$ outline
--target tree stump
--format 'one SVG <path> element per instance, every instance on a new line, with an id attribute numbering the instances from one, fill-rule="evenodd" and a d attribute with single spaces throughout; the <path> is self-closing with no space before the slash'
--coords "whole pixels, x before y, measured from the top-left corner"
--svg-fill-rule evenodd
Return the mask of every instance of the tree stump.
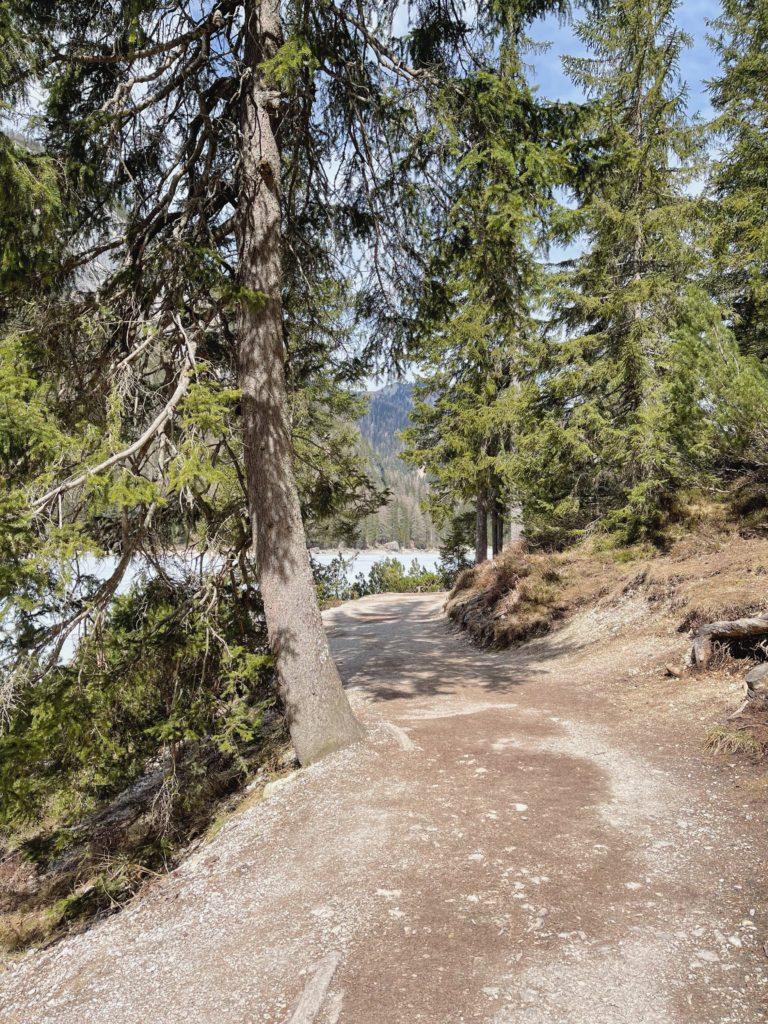
<path id="1" fill-rule="evenodd" d="M 713 643 L 717 641 L 730 641 L 734 640 L 768 638 L 768 616 L 756 616 L 728 621 L 724 620 L 707 624 L 699 628 L 694 636 L 691 663 L 696 668 L 703 668 L 707 666 L 712 655 Z"/>

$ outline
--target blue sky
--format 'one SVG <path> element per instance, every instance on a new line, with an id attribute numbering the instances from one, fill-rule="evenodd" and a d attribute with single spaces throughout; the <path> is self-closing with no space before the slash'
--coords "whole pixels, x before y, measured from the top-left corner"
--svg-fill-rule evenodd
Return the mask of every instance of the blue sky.
<path id="1" fill-rule="evenodd" d="M 682 54 L 680 76 L 687 82 L 689 97 L 689 113 L 700 113 L 706 118 L 710 112 L 704 82 L 716 72 L 716 59 L 707 44 L 708 21 L 719 14 L 719 0 L 688 0 L 682 3 L 677 13 L 678 24 L 692 37 L 692 46 Z M 534 40 L 551 42 L 553 46 L 544 54 L 529 54 L 528 62 L 532 69 L 534 81 L 539 85 L 541 94 L 553 99 L 579 99 L 579 93 L 562 71 L 560 59 L 563 54 L 576 55 L 582 51 L 571 26 L 559 24 L 556 18 L 545 18 L 533 25 L 529 33 Z"/>

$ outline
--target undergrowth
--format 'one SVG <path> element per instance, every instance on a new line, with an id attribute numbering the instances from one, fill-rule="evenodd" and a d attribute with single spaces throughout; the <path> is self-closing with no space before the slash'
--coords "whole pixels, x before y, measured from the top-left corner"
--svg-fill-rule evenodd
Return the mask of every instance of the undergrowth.
<path id="1" fill-rule="evenodd" d="M 45 941 L 96 916 L 119 908 L 151 875 L 168 870 L 188 843 L 207 829 L 225 800 L 284 744 L 287 731 L 272 688 L 272 665 L 258 592 L 244 580 L 219 575 L 191 580 L 156 577 L 139 580 L 130 592 L 116 600 L 110 614 L 79 642 L 72 661 L 55 666 L 32 683 L 17 688 L 11 716 L 0 738 L 0 951 L 10 952 Z"/>

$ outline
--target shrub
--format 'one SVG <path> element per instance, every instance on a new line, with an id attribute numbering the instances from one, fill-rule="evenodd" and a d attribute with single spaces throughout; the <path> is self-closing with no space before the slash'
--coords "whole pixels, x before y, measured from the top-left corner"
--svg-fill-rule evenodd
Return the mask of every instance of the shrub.
<path id="1" fill-rule="evenodd" d="M 360 572 L 353 581 L 348 580 L 348 572 L 353 560 L 345 560 L 340 553 L 326 567 L 313 562 L 313 570 L 321 604 L 325 607 L 341 602 L 379 593 L 408 593 L 431 592 L 447 589 L 444 570 L 430 571 L 423 566 L 414 558 L 407 570 L 397 558 L 389 557 L 374 564 L 367 576 Z"/>
<path id="2" fill-rule="evenodd" d="M 397 558 L 386 558 L 373 566 L 369 574 L 366 586 L 368 594 L 392 592 L 399 593 L 411 593 L 437 591 L 442 590 L 443 582 L 440 573 L 427 570 L 414 558 L 407 570 Z"/>
<path id="3" fill-rule="evenodd" d="M 265 709 L 275 703 L 270 688 L 271 668 L 259 595 L 252 586 L 212 578 L 176 581 L 163 576 L 137 582 L 129 594 L 117 598 L 105 621 L 81 639 L 72 663 L 59 665 L 21 692 L 6 732 L 0 736 L 0 829 L 37 822 L 48 815 L 61 824 L 75 820 L 132 783 L 161 755 L 173 769 L 191 744 L 211 744 L 223 757 L 236 761 L 259 732 Z M 181 791 L 176 796 L 182 800 L 189 794 Z"/>

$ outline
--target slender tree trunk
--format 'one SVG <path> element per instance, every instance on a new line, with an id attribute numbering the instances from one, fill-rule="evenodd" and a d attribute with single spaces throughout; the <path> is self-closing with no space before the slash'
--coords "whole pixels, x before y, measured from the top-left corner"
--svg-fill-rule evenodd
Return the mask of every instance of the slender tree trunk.
<path id="1" fill-rule="evenodd" d="M 482 490 L 477 494 L 476 505 L 475 561 L 475 564 L 478 565 L 487 560 L 488 538 L 488 508 L 487 493 Z"/>
<path id="2" fill-rule="evenodd" d="M 241 176 L 238 233 L 240 284 L 248 292 L 240 307 L 238 326 L 238 361 L 242 400 L 248 500 L 268 632 L 292 739 L 299 761 L 305 765 L 358 739 L 362 733 L 347 700 L 324 632 L 311 571 L 294 472 L 286 386 L 282 301 L 280 155 L 276 134 L 279 100 L 259 75 L 259 64 L 276 52 L 282 41 L 279 0 L 249 0 L 244 4 L 246 33 L 241 125 Z"/>
<path id="3" fill-rule="evenodd" d="M 501 553 L 503 549 L 504 539 L 504 519 L 502 507 L 497 498 L 494 498 L 491 515 L 492 529 L 492 546 L 493 556 L 495 557 Z"/>

